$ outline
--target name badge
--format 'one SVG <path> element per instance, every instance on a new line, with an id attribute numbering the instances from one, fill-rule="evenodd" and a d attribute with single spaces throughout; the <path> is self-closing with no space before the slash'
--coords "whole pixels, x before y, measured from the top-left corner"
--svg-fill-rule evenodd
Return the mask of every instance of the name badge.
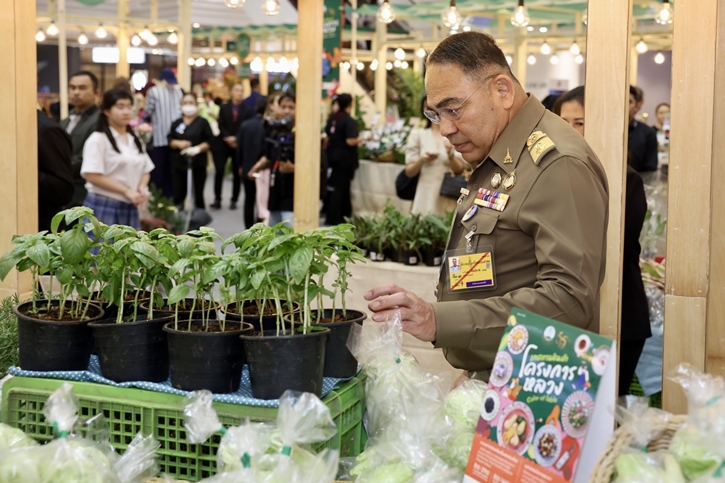
<path id="1" fill-rule="evenodd" d="M 185 130 L 186 126 L 183 122 L 177 126 L 176 131 L 179 134 L 183 134 Z"/>
<path id="2" fill-rule="evenodd" d="M 490 289 L 495 287 L 493 260 L 491 250 L 478 253 L 447 256 L 447 264 L 449 287 L 449 292 L 455 292 L 474 289 Z"/>

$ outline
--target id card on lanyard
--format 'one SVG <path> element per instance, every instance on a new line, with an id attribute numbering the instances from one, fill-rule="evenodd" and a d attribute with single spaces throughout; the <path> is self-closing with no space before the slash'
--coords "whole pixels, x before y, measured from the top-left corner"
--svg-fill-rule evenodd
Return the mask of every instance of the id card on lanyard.
<path id="1" fill-rule="evenodd" d="M 492 246 L 483 246 L 475 253 L 469 253 L 465 250 L 450 250 L 446 252 L 445 272 L 446 287 L 449 293 L 458 293 L 464 291 L 487 290 L 495 288 L 495 278 L 493 260 L 493 251 Z"/>

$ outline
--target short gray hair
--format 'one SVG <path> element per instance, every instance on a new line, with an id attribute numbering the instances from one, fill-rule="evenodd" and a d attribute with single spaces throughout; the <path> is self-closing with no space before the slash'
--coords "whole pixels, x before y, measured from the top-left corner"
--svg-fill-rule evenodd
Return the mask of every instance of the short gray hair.
<path id="1" fill-rule="evenodd" d="M 515 79 L 504 54 L 498 46 L 492 36 L 484 33 L 474 32 L 464 32 L 452 35 L 441 42 L 428 57 L 426 61 L 426 67 L 434 64 L 453 65 L 458 66 L 467 76 L 478 77 L 493 67 L 503 70 Z"/>

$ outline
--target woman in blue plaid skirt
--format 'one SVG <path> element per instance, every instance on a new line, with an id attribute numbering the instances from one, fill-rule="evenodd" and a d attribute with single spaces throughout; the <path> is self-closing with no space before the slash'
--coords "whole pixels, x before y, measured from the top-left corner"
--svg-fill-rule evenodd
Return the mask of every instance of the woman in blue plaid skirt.
<path id="1" fill-rule="evenodd" d="M 148 197 L 148 183 L 154 166 L 142 143 L 129 125 L 133 115 L 133 99 L 130 93 L 120 89 L 111 89 L 104 94 L 96 131 L 89 137 L 84 146 L 81 174 L 87 182 L 85 186 L 88 192 L 83 205 L 92 208 L 98 220 L 108 225 L 121 224 L 140 229 L 140 225 L 138 209 L 145 203 Z"/>

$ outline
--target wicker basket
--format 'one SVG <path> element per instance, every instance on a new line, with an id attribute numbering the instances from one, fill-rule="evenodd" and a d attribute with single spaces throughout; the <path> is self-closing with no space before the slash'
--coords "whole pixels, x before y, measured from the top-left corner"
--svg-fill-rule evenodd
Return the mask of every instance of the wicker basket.
<path id="1" fill-rule="evenodd" d="M 615 431 L 604 452 L 597 462 L 592 472 L 590 483 L 610 483 L 614 475 L 615 469 L 614 463 L 617 457 L 632 444 L 634 437 L 630 430 L 630 425 L 622 425 Z M 686 421 L 687 416 L 683 415 L 676 415 L 670 417 L 669 421 L 656 423 L 657 434 L 651 441 L 647 448 L 648 452 L 667 450 L 674 435 Z"/>

